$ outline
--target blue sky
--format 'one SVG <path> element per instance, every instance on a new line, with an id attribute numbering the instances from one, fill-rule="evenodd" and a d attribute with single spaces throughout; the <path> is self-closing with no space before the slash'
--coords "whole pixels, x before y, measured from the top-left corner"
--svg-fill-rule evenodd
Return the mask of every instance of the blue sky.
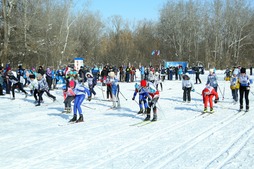
<path id="1" fill-rule="evenodd" d="M 159 18 L 159 9 L 161 9 L 163 5 L 168 1 L 166 0 L 92 0 L 90 1 L 89 10 L 96 12 L 94 11 L 99 11 L 101 15 L 104 19 L 106 19 L 111 16 L 115 15 L 119 15 L 123 17 L 123 19 L 130 21 L 137 21 L 145 19 L 150 20 L 158 20 Z M 80 3 L 85 3 L 85 1 L 80 0 L 76 0 Z"/>

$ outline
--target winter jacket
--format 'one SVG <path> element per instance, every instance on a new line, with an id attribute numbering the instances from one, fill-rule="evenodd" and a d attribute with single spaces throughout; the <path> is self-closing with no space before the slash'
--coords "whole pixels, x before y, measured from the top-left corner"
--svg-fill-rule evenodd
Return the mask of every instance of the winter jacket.
<path id="1" fill-rule="evenodd" d="M 237 77 L 232 77 L 230 81 L 230 87 L 232 90 L 239 89 L 240 85 L 239 80 Z"/>
<path id="2" fill-rule="evenodd" d="M 49 89 L 48 85 L 45 78 L 40 79 L 42 80 L 38 80 L 38 90 L 41 91 L 48 91 Z"/>
<path id="3" fill-rule="evenodd" d="M 91 96 L 90 91 L 89 89 L 85 87 L 78 83 L 74 89 L 73 88 L 73 93 L 74 91 L 75 95 L 87 95 L 89 98 Z"/>
<path id="4" fill-rule="evenodd" d="M 67 96 L 75 96 L 75 94 L 72 88 L 68 87 L 67 91 L 63 91 L 64 100 L 65 100 Z"/>
<path id="5" fill-rule="evenodd" d="M 192 91 L 194 88 L 193 82 L 190 80 L 189 76 L 185 75 L 183 76 L 182 85 L 182 89 L 187 88 L 191 88 Z"/>
<path id="6" fill-rule="evenodd" d="M 239 77 L 239 80 L 240 86 L 247 87 L 251 86 L 250 85 L 249 76 L 245 74 L 243 76 L 242 73 Z"/>
<path id="7" fill-rule="evenodd" d="M 213 87 L 217 87 L 218 85 L 217 80 L 217 76 L 214 74 L 209 74 L 208 76 L 206 85 L 209 85 Z"/>
<path id="8" fill-rule="evenodd" d="M 28 79 L 30 82 L 31 83 L 27 86 L 32 90 L 38 89 L 38 83 L 37 79 L 31 80 L 29 77 Z"/>

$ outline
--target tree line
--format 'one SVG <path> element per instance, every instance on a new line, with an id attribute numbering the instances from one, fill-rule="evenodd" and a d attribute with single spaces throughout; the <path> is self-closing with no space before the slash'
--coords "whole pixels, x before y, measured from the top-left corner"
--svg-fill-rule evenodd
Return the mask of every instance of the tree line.
<path id="1" fill-rule="evenodd" d="M 2 0 L 1 3 L 2 14 L 0 20 L 0 63 L 4 64 L 9 63 L 15 67 L 21 63 L 26 66 L 37 66 L 41 65 L 57 67 L 67 64 L 72 63 L 75 57 L 84 57 L 86 65 L 101 64 L 126 65 L 130 63 L 137 67 L 140 64 L 146 65 L 151 64 L 157 65 L 166 61 L 188 61 L 191 67 L 200 63 L 207 68 L 214 67 L 219 68 L 223 68 L 237 65 L 248 66 L 253 63 L 254 45 L 254 31 L 253 27 L 254 21 L 254 3 L 249 0 L 190 0 L 168 1 L 159 9 L 159 17 L 156 21 L 144 19 L 136 22 L 125 20 L 120 16 L 115 15 L 103 20 L 99 12 L 91 12 L 89 9 L 89 3 L 83 5 L 78 12 L 76 4 L 71 0 Z M 152 55 L 152 50 L 160 50 L 159 55 Z"/>

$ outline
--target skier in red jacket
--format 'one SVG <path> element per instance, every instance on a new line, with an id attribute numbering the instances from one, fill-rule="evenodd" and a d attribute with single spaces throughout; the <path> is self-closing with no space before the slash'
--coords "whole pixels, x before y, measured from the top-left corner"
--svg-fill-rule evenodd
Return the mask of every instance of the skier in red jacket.
<path id="1" fill-rule="evenodd" d="M 217 103 L 219 99 L 218 94 L 213 87 L 208 85 L 208 86 L 205 87 L 202 92 L 204 107 L 204 112 L 207 112 L 208 101 L 209 102 L 210 108 L 210 112 L 214 112 L 213 108 L 213 98 L 215 95 L 215 100 L 214 102 Z"/>

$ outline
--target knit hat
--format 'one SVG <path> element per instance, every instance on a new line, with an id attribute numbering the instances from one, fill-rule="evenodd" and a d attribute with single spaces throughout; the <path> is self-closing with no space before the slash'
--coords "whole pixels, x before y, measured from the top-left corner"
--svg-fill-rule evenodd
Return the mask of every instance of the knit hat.
<path id="1" fill-rule="evenodd" d="M 75 87 L 75 83 L 72 79 L 69 83 L 69 86 L 74 88 Z"/>
<path id="2" fill-rule="evenodd" d="M 246 68 L 241 68 L 240 71 L 240 73 L 246 73 Z"/>
<path id="3" fill-rule="evenodd" d="M 147 84 L 146 80 L 141 80 L 140 84 L 142 87 L 146 87 L 147 85 Z"/>

